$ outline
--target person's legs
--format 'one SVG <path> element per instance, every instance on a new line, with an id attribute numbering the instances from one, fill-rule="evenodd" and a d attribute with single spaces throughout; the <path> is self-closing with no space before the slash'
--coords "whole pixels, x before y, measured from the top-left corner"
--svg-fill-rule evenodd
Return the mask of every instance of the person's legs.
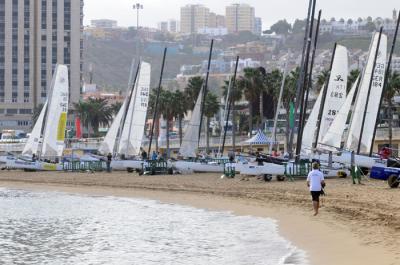
<path id="1" fill-rule="evenodd" d="M 311 192 L 313 205 L 314 212 L 314 216 L 316 216 L 318 214 L 319 206 L 319 202 L 320 192 L 313 191 Z"/>
<path id="2" fill-rule="evenodd" d="M 319 205 L 319 202 L 317 201 L 313 201 L 314 215 L 315 217 L 318 213 Z"/>

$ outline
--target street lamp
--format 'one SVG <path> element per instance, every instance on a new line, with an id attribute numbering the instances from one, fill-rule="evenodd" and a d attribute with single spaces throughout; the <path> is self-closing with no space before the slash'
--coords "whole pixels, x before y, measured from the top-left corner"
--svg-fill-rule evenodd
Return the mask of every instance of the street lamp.
<path id="1" fill-rule="evenodd" d="M 137 3 L 133 5 L 133 9 L 137 11 L 137 31 L 139 28 L 139 10 L 143 9 L 143 5 L 139 3 Z"/>
<path id="2" fill-rule="evenodd" d="M 137 37 L 136 50 L 136 55 L 138 59 L 139 57 L 139 41 L 140 43 L 139 36 L 139 12 L 142 8 L 143 10 L 143 5 L 139 3 L 137 3 L 133 5 L 133 9 L 136 10 L 137 14 L 137 29 L 136 33 Z"/>

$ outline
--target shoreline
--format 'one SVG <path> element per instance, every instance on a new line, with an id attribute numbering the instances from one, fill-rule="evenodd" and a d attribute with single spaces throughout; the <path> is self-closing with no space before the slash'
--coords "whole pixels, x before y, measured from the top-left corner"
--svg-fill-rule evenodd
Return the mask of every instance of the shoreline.
<path id="1" fill-rule="evenodd" d="M 5 176 L 9 174 L 0 174 L 0 187 L 40 191 L 56 191 L 87 195 L 144 198 L 169 203 L 184 205 L 216 211 L 230 211 L 237 215 L 247 215 L 275 219 L 278 224 L 279 233 L 296 247 L 305 251 L 311 264 L 315 265 L 354 264 L 400 264 L 400 252 L 386 248 L 392 241 L 380 241 L 375 236 L 375 242 L 368 240 L 359 234 L 352 223 L 348 223 L 338 219 L 324 205 L 318 217 L 312 217 L 311 202 L 307 196 L 308 207 L 297 206 L 290 200 L 278 202 L 262 200 L 258 194 L 247 191 L 243 194 L 229 187 L 219 190 L 210 183 L 215 181 L 224 186 L 231 184 L 232 180 L 222 180 L 216 176 L 204 175 L 200 174 L 195 176 L 159 176 L 155 177 L 147 176 L 143 179 L 131 174 L 121 173 L 106 174 L 66 173 L 42 173 L 40 177 L 35 173 L 13 172 L 12 176 Z M 209 189 L 201 191 L 202 185 L 193 186 L 193 178 L 201 178 L 205 177 L 204 184 L 209 184 Z M 248 183 L 243 181 L 234 183 L 249 189 L 253 184 L 267 187 L 268 184 L 277 185 L 272 183 Z M 298 182 L 294 185 L 304 185 L 304 182 Z M 159 180 L 166 182 L 160 185 Z M 68 180 L 62 176 L 69 176 Z"/>

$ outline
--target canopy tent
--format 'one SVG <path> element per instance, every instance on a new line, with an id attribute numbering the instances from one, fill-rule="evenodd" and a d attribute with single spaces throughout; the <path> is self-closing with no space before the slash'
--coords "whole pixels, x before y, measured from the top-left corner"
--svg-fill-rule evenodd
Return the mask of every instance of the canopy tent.
<path id="1" fill-rule="evenodd" d="M 249 139 L 243 142 L 242 141 L 242 145 L 265 145 L 276 144 L 279 142 L 274 141 L 272 138 L 268 137 L 259 129 L 256 135 Z"/>

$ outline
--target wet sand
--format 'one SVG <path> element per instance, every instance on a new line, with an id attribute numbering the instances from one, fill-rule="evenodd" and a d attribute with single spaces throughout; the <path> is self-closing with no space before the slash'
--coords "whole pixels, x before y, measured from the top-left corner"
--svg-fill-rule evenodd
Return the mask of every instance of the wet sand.
<path id="1" fill-rule="evenodd" d="M 160 176 L 140 176 L 126 172 L 102 173 L 77 173 L 0 171 L 0 186 L 4 187 L 24 189 L 60 191 L 93 195 L 135 197 L 153 199 L 168 203 L 175 203 L 213 210 L 227 210 L 239 215 L 249 215 L 274 218 L 278 221 L 280 233 L 299 247 L 307 251 L 312 265 L 364 264 L 385 265 L 400 264 L 400 251 L 398 247 L 400 243 L 400 189 L 389 189 L 385 181 L 365 180 L 363 185 L 352 185 L 350 179 L 327 179 L 326 195 L 323 199 L 323 206 L 317 218 L 312 216 L 311 199 L 304 180 L 292 182 L 264 182 L 255 178 L 243 179 L 239 176 L 234 179 L 221 179 L 219 174 L 207 174 Z"/>

